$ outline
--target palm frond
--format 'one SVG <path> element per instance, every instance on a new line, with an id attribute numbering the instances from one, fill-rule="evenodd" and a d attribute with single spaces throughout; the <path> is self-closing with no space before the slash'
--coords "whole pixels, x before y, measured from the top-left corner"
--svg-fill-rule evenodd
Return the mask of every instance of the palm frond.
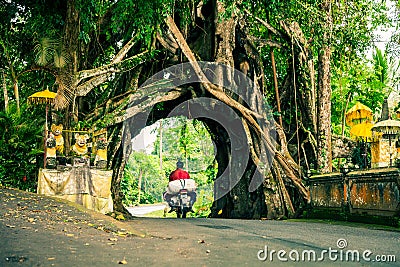
<path id="1" fill-rule="evenodd" d="M 71 63 L 71 59 L 70 56 L 64 47 L 62 42 L 59 42 L 59 44 L 55 50 L 54 53 L 54 61 L 55 67 L 60 68 L 64 68 L 66 65 Z"/>
<path id="2" fill-rule="evenodd" d="M 66 108 L 70 103 L 73 103 L 75 92 L 73 88 L 71 75 L 64 71 L 59 74 L 57 81 L 58 85 L 58 87 L 57 94 L 54 100 L 54 108 L 58 110 Z"/>
<path id="3" fill-rule="evenodd" d="M 388 79 L 388 71 L 389 67 L 388 65 L 388 61 L 385 54 L 378 48 L 376 48 L 376 50 L 374 54 L 373 53 L 374 67 L 375 71 L 381 83 L 386 84 Z"/>
<path id="4" fill-rule="evenodd" d="M 38 65 L 43 66 L 47 65 L 52 63 L 53 56 L 55 51 L 55 46 L 56 48 L 59 43 L 59 42 L 50 38 L 46 37 L 39 39 L 34 47 L 35 59 L 35 61 Z"/>

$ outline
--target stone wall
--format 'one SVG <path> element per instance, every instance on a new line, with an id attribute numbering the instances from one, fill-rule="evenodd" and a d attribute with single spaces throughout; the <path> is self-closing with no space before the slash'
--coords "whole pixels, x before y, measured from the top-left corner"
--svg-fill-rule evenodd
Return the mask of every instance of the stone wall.
<path id="1" fill-rule="evenodd" d="M 361 216 L 375 216 L 397 218 L 400 214 L 400 171 L 396 168 L 381 168 L 362 171 L 354 171 L 347 174 L 339 173 L 334 173 L 323 175 L 318 175 L 310 177 L 308 184 L 311 196 L 311 212 L 323 214 L 324 212 L 327 217 L 339 219 L 339 217 L 347 218 Z"/>

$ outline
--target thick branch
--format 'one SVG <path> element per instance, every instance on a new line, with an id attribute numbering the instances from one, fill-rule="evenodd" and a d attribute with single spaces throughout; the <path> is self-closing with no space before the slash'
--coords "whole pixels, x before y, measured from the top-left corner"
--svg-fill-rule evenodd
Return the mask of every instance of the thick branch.
<path id="1" fill-rule="evenodd" d="M 276 35 L 281 36 L 281 35 L 278 30 L 277 31 L 274 27 L 264 20 L 261 19 L 257 17 L 252 14 L 251 13 L 250 11 L 246 10 L 245 10 L 247 14 L 253 17 L 258 21 L 270 31 Z"/>
<path id="2" fill-rule="evenodd" d="M 175 43 L 168 42 L 169 39 L 166 39 L 159 33 L 158 32 L 156 37 L 157 39 L 161 44 L 161 45 L 173 54 L 175 54 L 178 47 L 179 46 Z"/>
<path id="3" fill-rule="evenodd" d="M 96 76 L 100 76 L 105 74 L 121 72 L 127 71 L 143 63 L 155 55 L 147 51 L 144 52 L 139 54 L 131 57 L 119 62 L 106 65 L 93 69 L 87 70 L 83 70 L 77 73 L 77 77 L 76 82 L 78 83 L 84 79 L 87 79 Z M 78 95 L 83 95 L 83 92 L 78 92 Z M 85 88 L 86 91 L 92 89 L 94 88 Z"/>
<path id="4" fill-rule="evenodd" d="M 85 96 L 94 88 L 102 84 L 108 80 L 112 75 L 111 73 L 107 73 L 96 77 L 95 77 L 85 82 L 77 87 L 77 96 Z"/>
<path id="5" fill-rule="evenodd" d="M 144 112 L 148 109 L 152 107 L 156 104 L 162 102 L 170 101 L 176 99 L 186 92 L 186 91 L 182 89 L 180 90 L 174 90 L 166 93 L 164 92 L 157 92 L 155 96 L 150 97 L 138 104 L 131 107 L 127 109 L 122 112 L 119 110 L 115 112 L 108 115 L 106 119 L 111 119 L 107 123 L 107 127 L 120 123 L 140 113 Z"/>
<path id="6" fill-rule="evenodd" d="M 247 37 L 251 42 L 256 43 L 260 46 L 268 46 L 272 47 L 281 48 L 282 46 L 282 44 L 273 40 L 267 40 L 260 38 L 256 38 L 252 36 L 247 36 Z"/>
<path id="7" fill-rule="evenodd" d="M 129 40 L 127 44 L 124 45 L 124 46 L 112 60 L 111 63 L 112 64 L 120 62 L 123 58 L 129 51 L 133 46 L 135 43 L 136 35 Z"/>
<path id="8" fill-rule="evenodd" d="M 176 25 L 172 17 L 168 16 L 166 22 L 171 31 L 185 56 L 187 57 L 199 79 L 203 81 L 202 84 L 206 90 L 219 100 L 241 112 L 246 119 L 250 122 L 253 127 L 259 127 L 255 120 L 251 116 L 258 118 L 262 118 L 262 116 L 251 110 L 250 110 L 231 98 L 226 94 L 217 86 L 209 82 L 198 63 L 193 53 L 186 42 L 182 34 Z M 260 128 L 258 131 L 262 132 Z"/>
<path id="9" fill-rule="evenodd" d="M 51 69 L 47 67 L 38 66 L 34 66 L 27 70 L 25 70 L 17 74 L 15 78 L 18 80 L 20 76 L 21 76 L 27 73 L 35 71 L 44 70 L 47 72 L 48 72 L 54 76 L 55 77 L 57 77 L 58 73 L 52 69 Z"/>

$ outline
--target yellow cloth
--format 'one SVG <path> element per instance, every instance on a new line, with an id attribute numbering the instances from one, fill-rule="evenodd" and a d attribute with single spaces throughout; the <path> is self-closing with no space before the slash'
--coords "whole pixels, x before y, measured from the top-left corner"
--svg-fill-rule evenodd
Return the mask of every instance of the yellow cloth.
<path id="1" fill-rule="evenodd" d="M 55 158 L 56 156 L 56 149 L 55 147 L 51 148 L 47 147 L 46 150 L 46 157 L 51 158 Z"/>
<path id="2" fill-rule="evenodd" d="M 87 208 L 104 213 L 113 212 L 113 204 L 111 194 L 111 187 L 112 171 L 107 171 L 91 169 L 86 167 L 71 167 L 62 171 L 58 170 L 40 169 L 39 173 L 37 193 L 41 194 L 58 197 L 72 201 L 82 205 Z"/>
<path id="3" fill-rule="evenodd" d="M 57 150 L 62 154 L 63 154 L 64 148 L 64 139 L 62 135 L 55 135 L 54 137 L 56 140 L 56 150 Z"/>
<path id="4" fill-rule="evenodd" d="M 76 154 L 81 155 L 86 155 L 88 153 L 88 149 L 86 145 L 82 146 L 82 147 L 76 144 L 74 144 L 73 147 L 73 149 L 72 149 Z"/>
<path id="5" fill-rule="evenodd" d="M 96 155 L 96 157 L 97 155 L 96 160 L 107 160 L 107 150 L 105 149 L 99 149 L 100 150 L 97 150 Z"/>

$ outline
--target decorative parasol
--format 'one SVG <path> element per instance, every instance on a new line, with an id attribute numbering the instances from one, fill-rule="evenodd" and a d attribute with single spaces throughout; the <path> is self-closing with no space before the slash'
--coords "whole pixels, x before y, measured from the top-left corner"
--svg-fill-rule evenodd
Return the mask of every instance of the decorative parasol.
<path id="1" fill-rule="evenodd" d="M 360 138 L 364 147 L 362 155 L 363 156 L 364 166 L 367 167 L 367 148 L 366 143 L 368 139 L 372 139 L 372 133 L 371 129 L 373 126 L 373 124 L 369 122 L 365 121 L 365 122 L 360 123 L 351 127 L 350 132 L 351 136 L 353 137 Z"/>
<path id="2" fill-rule="evenodd" d="M 37 92 L 28 97 L 28 104 L 51 104 L 56 95 L 56 93 L 49 91 L 48 88 L 47 89 L 39 92 Z"/>
<path id="3" fill-rule="evenodd" d="M 37 92 L 28 97 L 28 104 L 36 104 L 34 105 L 45 104 L 46 106 L 46 110 L 44 132 L 44 148 L 46 144 L 46 139 L 48 132 L 47 123 L 48 125 L 48 107 L 50 103 L 51 105 L 56 95 L 56 93 L 49 91 L 47 86 L 45 90 Z M 46 149 L 44 149 L 44 168 L 46 165 Z"/>
<path id="4" fill-rule="evenodd" d="M 355 125 L 350 129 L 350 134 L 355 137 L 361 137 L 362 139 L 367 138 L 372 138 L 372 133 L 371 128 L 375 125 L 369 122 L 362 122 L 362 123 Z"/>
<path id="5" fill-rule="evenodd" d="M 389 135 L 395 135 L 399 133 L 400 131 L 400 121 L 389 119 L 388 120 L 384 120 L 379 122 L 374 125 L 373 126 L 371 130 L 375 132 L 381 132 L 382 134 Z"/>
<path id="6" fill-rule="evenodd" d="M 388 136 L 389 140 L 390 156 L 390 166 L 392 166 L 392 161 L 391 142 L 391 138 L 397 135 L 400 131 L 400 121 L 389 119 L 388 120 L 384 120 L 377 123 L 373 126 L 371 130 L 374 132 L 377 132 Z"/>
<path id="7" fill-rule="evenodd" d="M 373 119 L 373 114 L 372 110 L 368 107 L 359 102 L 356 102 L 356 104 L 346 112 L 345 117 L 346 115 L 346 121 L 349 126 L 352 126 L 360 123 L 363 121 L 372 121 Z"/>

